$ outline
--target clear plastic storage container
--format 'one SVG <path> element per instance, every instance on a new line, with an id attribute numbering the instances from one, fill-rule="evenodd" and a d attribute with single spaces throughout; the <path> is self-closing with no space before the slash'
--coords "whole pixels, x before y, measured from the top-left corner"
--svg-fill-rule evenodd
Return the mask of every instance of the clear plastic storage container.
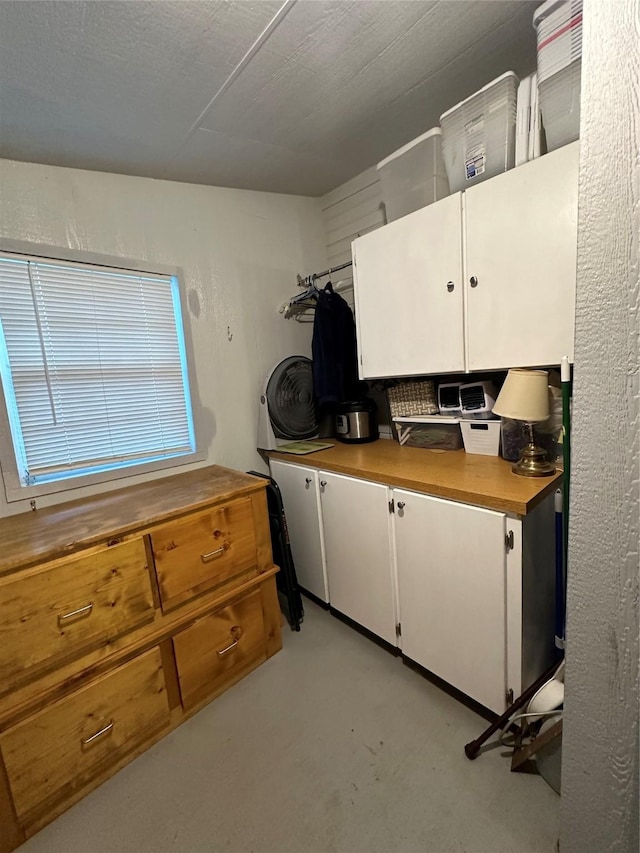
<path id="1" fill-rule="evenodd" d="M 442 155 L 442 144 L 441 129 L 436 127 L 415 139 L 379 163 L 377 169 L 382 185 L 382 193 L 386 211 L 387 222 L 393 221 L 449 195 L 449 185 Z"/>
<path id="2" fill-rule="evenodd" d="M 399 441 L 401 445 L 431 449 L 448 450 L 458 450 L 462 448 L 462 438 L 460 428 L 460 419 L 446 416 L 435 415 L 429 416 L 394 417 L 393 420 L 396 426 Z"/>
<path id="3" fill-rule="evenodd" d="M 515 147 L 518 79 L 514 72 L 507 72 L 474 94 L 443 114 L 440 118 L 443 137 L 443 155 L 451 192 L 459 191 L 510 169 L 515 165 Z"/>
<path id="4" fill-rule="evenodd" d="M 549 0 L 536 10 L 533 21 L 537 33 L 538 79 L 540 109 L 546 134 L 547 150 L 551 151 L 579 138 L 581 71 L 582 16 L 582 0 Z"/>

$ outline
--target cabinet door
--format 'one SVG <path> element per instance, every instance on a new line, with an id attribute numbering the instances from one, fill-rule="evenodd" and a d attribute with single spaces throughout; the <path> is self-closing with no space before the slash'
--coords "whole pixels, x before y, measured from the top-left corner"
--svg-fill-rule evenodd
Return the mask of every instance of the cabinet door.
<path id="1" fill-rule="evenodd" d="M 257 589 L 214 613 L 206 615 L 172 637 L 183 707 L 188 710 L 222 692 L 266 659 L 266 641 L 263 616 L 261 591 Z"/>
<path id="2" fill-rule="evenodd" d="M 155 528 L 150 535 L 163 610 L 169 610 L 205 591 L 247 579 L 257 573 L 257 551 L 252 502 L 250 498 L 242 498 L 200 513 L 194 513 Z"/>
<path id="3" fill-rule="evenodd" d="M 383 485 L 320 471 L 320 487 L 327 570 L 332 606 L 339 611 L 389 643 L 396 645 L 395 626 L 396 622 L 389 519 L 389 489 Z"/>
<path id="4" fill-rule="evenodd" d="M 457 193 L 389 224 L 354 241 L 353 246 L 356 317 L 361 378 L 417 375 L 464 370 L 462 295 L 461 234 L 461 194 Z"/>
<path id="5" fill-rule="evenodd" d="M 160 649 L 155 647 L 40 711 L 0 735 L 0 744 L 17 814 L 25 826 L 39 828 L 50 813 L 59 814 L 61 804 L 70 805 L 83 787 L 93 787 L 113 773 L 115 768 L 125 757 L 142 751 L 144 745 L 170 726 L 171 720 Z"/>
<path id="6" fill-rule="evenodd" d="M 506 687 L 505 516 L 496 512 L 395 489 L 395 525 L 400 615 L 403 653 L 483 705 L 499 713 L 504 712 Z"/>
<path id="7" fill-rule="evenodd" d="M 293 558 L 298 582 L 301 587 L 326 603 L 329 603 L 329 591 L 327 583 L 319 507 L 318 472 L 314 469 L 271 460 L 270 465 L 272 475 L 281 490 Z"/>
<path id="8" fill-rule="evenodd" d="M 154 605 L 143 538 L 135 538 L 126 542 L 105 547 L 100 550 L 55 561 L 0 578 L 0 599 L 2 603 L 0 618 L 0 696 L 22 683 L 114 640 L 118 637 L 154 620 Z"/>
<path id="9" fill-rule="evenodd" d="M 466 255 L 466 322 L 468 370 L 560 364 L 563 355 L 573 360 L 577 232 L 578 147 L 575 143 L 471 188 L 464 194 Z"/>

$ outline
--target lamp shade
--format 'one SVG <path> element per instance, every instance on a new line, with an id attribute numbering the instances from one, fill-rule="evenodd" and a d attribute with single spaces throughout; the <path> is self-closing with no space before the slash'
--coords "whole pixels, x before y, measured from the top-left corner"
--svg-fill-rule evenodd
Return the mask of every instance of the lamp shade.
<path id="1" fill-rule="evenodd" d="M 542 422 L 549 418 L 548 372 L 543 370 L 510 369 L 493 408 L 493 413 L 500 416 L 530 423 Z"/>

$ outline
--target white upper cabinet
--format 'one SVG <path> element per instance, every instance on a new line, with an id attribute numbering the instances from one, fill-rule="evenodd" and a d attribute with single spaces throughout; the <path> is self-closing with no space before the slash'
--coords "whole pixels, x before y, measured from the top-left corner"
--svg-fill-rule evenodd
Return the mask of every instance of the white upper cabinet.
<path id="1" fill-rule="evenodd" d="M 414 375 L 430 372 L 454 372 L 464 370 L 463 324 L 463 287 L 461 254 L 462 230 L 461 193 L 456 193 L 435 204 L 421 209 L 376 231 L 357 239 L 353 244 L 356 315 L 361 378 Z"/>
<path id="2" fill-rule="evenodd" d="M 353 241 L 356 318 L 361 379 L 559 364 L 565 354 L 573 361 L 577 231 L 578 146 L 577 142 L 408 215 Z"/>
<path id="3" fill-rule="evenodd" d="M 465 221 L 465 250 L 467 369 L 473 371 L 488 369 L 560 364 L 563 355 L 573 359 L 577 232 L 578 147 L 575 143 L 471 188 L 464 195 Z"/>

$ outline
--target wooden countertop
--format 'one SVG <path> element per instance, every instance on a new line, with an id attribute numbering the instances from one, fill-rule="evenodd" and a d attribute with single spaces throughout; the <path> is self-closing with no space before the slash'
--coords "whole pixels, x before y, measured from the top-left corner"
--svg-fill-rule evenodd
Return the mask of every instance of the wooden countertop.
<path id="1" fill-rule="evenodd" d="M 218 466 L 210 466 L 127 487 L 95 496 L 0 519 L 0 574 L 25 566 L 67 555 L 83 548 L 100 543 L 113 534 L 126 535 L 160 522 L 229 498 L 247 495 L 265 488 L 266 482 L 256 477 Z"/>
<path id="2" fill-rule="evenodd" d="M 303 456 L 272 451 L 268 455 L 272 458 L 399 487 L 453 500 L 524 516 L 561 484 L 561 471 L 550 477 L 530 478 L 517 475 L 511 471 L 511 463 L 500 458 L 467 453 L 463 450 L 438 452 L 421 448 L 401 447 L 396 441 L 380 439 L 368 444 L 347 444 L 336 442 L 334 447 Z"/>

